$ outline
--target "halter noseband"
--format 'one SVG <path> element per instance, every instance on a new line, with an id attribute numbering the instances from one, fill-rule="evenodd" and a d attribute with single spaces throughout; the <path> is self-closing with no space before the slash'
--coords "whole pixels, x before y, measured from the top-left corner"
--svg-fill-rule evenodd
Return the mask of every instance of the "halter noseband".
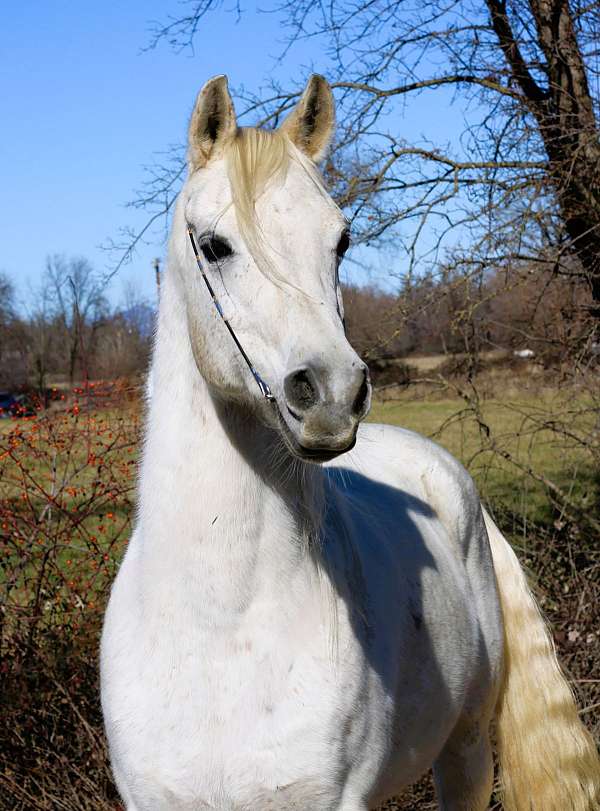
<path id="1" fill-rule="evenodd" d="M 225 315 L 206 274 L 201 261 L 193 234 L 192 228 L 188 225 L 187 230 L 198 267 L 216 309 L 254 378 L 263 396 L 268 402 L 276 404 L 276 400 L 269 386 L 254 367 Z"/>

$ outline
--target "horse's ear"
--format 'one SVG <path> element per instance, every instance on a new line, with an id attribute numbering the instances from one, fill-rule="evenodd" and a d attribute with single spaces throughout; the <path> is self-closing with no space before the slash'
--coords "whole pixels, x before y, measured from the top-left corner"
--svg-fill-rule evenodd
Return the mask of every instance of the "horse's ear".
<path id="1" fill-rule="evenodd" d="M 281 131 L 303 152 L 314 162 L 320 161 L 324 156 L 334 131 L 335 123 L 335 105 L 331 88 L 324 77 L 314 73 L 310 78 L 304 91 L 297 105 L 281 125 Z"/>
<path id="2" fill-rule="evenodd" d="M 228 81 L 224 74 L 211 79 L 204 85 L 199 94 L 191 118 L 189 128 L 189 148 L 188 155 L 190 170 L 193 171 L 206 165 L 209 160 L 220 155 L 225 144 L 234 137 L 237 130 L 236 116 L 234 106 L 228 88 Z"/>

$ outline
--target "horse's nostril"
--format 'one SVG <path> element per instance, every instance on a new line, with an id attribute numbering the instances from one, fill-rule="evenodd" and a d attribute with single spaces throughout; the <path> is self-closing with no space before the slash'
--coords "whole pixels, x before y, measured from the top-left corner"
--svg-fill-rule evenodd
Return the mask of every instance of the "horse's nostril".
<path id="1" fill-rule="evenodd" d="M 317 385 L 312 372 L 308 369 L 301 369 L 285 377 L 284 390 L 289 406 L 297 412 L 303 413 L 318 403 L 319 397 Z M 292 411 L 293 415 L 297 418 L 299 416 Z"/>
<path id="2" fill-rule="evenodd" d="M 353 404 L 352 410 L 355 415 L 359 415 L 363 412 L 369 393 L 369 378 L 367 369 L 365 367 L 364 371 L 363 378 L 360 388 Z"/>

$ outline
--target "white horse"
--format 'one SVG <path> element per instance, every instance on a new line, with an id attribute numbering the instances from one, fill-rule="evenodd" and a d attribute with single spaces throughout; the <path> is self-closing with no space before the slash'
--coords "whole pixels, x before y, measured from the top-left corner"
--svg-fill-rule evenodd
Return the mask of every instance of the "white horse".
<path id="1" fill-rule="evenodd" d="M 334 124 L 333 96 L 325 80 L 313 75 L 299 103 L 277 132 L 238 128 L 225 76 L 209 81 L 199 95 L 189 126 L 189 174 L 175 209 L 168 270 L 162 287 L 136 527 L 110 597 L 102 643 L 102 702 L 114 774 L 128 811 L 283 811 L 363 811 L 398 793 L 433 765 L 440 807 L 446 811 L 483 811 L 489 803 L 493 774 L 489 727 L 495 716 L 504 775 L 505 808 L 514 811 L 590 811 L 599 807 L 600 771 L 593 741 L 580 722 L 549 637 L 512 550 L 483 510 L 469 475 L 446 451 L 416 434 L 384 425 L 358 425 L 370 406 L 367 369 L 345 339 L 337 268 L 348 242 L 347 223 L 325 191 L 314 164 L 324 155 Z"/>

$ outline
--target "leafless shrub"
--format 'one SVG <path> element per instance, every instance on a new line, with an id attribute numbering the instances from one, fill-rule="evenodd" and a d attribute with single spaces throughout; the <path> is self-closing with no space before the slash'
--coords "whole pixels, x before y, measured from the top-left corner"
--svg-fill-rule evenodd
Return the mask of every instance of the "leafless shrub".
<path id="1" fill-rule="evenodd" d="M 64 409 L 0 425 L 0 536 L 3 574 L 0 586 L 0 629 L 2 717 L 0 728 L 0 807 L 14 809 L 116 809 L 116 796 L 107 762 L 98 701 L 97 656 L 100 626 L 105 600 L 129 532 L 138 432 L 138 411 L 127 405 L 127 391 L 121 386 L 91 386 L 75 390 Z"/>

